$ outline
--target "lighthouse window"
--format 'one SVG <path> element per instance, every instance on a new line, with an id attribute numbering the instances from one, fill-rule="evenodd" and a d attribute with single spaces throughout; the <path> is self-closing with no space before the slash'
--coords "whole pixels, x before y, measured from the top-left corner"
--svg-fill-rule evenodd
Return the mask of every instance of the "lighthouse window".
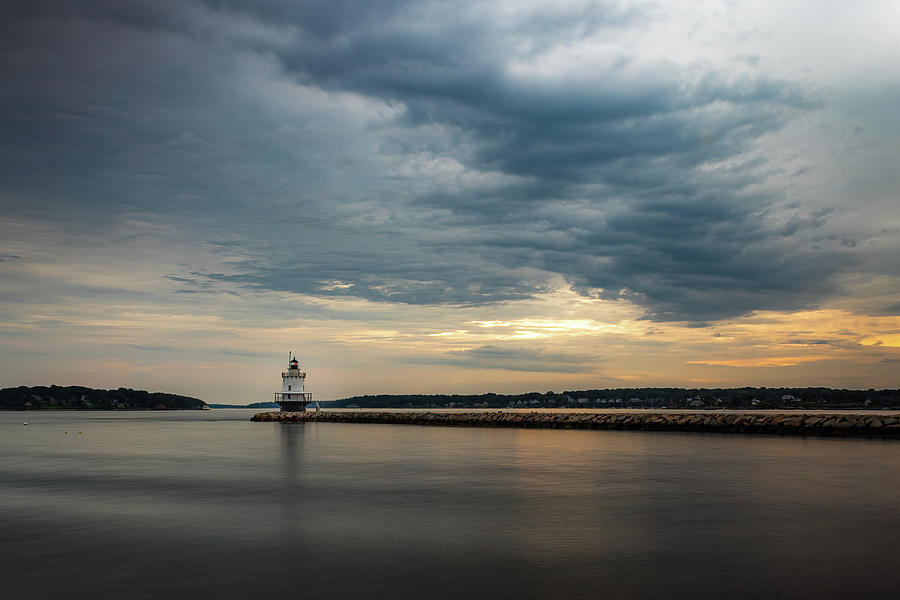
<path id="1" fill-rule="evenodd" d="M 291 385 L 289 385 L 288 388 L 289 392 L 291 389 Z"/>

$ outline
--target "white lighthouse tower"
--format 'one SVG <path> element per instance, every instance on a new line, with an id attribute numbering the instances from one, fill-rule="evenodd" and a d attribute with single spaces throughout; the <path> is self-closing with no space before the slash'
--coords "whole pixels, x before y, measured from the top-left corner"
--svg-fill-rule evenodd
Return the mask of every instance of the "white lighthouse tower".
<path id="1" fill-rule="evenodd" d="M 312 401 L 312 393 L 305 391 L 305 383 L 306 373 L 301 370 L 297 358 L 291 353 L 289 353 L 288 371 L 282 372 L 282 391 L 275 393 L 275 402 L 279 405 L 282 412 L 296 412 L 305 411 L 306 405 Z"/>

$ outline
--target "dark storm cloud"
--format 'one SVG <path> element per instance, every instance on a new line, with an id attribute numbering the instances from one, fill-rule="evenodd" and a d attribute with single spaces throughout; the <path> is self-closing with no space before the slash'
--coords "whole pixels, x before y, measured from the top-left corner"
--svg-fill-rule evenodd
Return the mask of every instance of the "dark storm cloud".
<path id="1" fill-rule="evenodd" d="M 258 288 L 419 304 L 474 304 L 522 299 L 546 288 L 549 276 L 559 274 L 584 294 L 632 298 L 657 320 L 711 321 L 759 309 L 787 309 L 813 305 L 834 291 L 833 275 L 853 263 L 837 241 L 811 246 L 808 237 L 827 223 L 828 213 L 783 212 L 780 196 L 759 187 L 775 167 L 748 155 L 756 141 L 820 105 L 814 88 L 760 74 L 739 76 L 700 65 L 690 67 L 642 57 L 639 48 L 624 48 L 581 69 L 534 66 L 550 48 L 642 27 L 654 10 L 601 2 L 570 10 L 524 11 L 485 16 L 476 4 L 409 2 L 233 2 L 3 2 L 3 67 L 4 71 L 2 172 L 7 205 L 22 211 L 54 211 L 93 223 L 119 211 L 145 211 L 163 216 L 229 251 L 231 272 L 197 272 L 183 281 L 186 290 L 204 290 L 210 281 L 225 281 Z M 354 149 L 335 108 L 291 107 L 303 114 L 290 123 L 253 103 L 254 84 L 241 81 L 263 68 L 288 84 L 361 98 L 394 114 L 365 131 L 374 145 Z M 383 172 L 425 155 L 451 159 L 485 180 L 450 185 L 427 173 L 405 178 Z"/>
<path id="2" fill-rule="evenodd" d="M 449 26 L 435 30 L 424 23 L 392 19 L 388 13 L 386 28 L 383 21 L 353 21 L 308 43 L 289 47 L 281 60 L 302 79 L 401 103 L 407 125 L 437 124 L 464 133 L 470 143 L 456 157 L 471 168 L 528 178 L 524 189 L 501 189 L 480 194 L 432 194 L 421 198 L 428 206 L 443 208 L 490 227 L 489 236 L 472 247 L 482 258 L 513 267 L 527 266 L 563 274 L 578 286 L 627 291 L 662 319 L 717 319 L 759 308 L 791 308 L 809 303 L 829 291 L 829 276 L 846 261 L 838 255 L 822 266 L 822 256 L 783 242 L 803 229 L 821 227 L 826 216 L 796 217 L 782 227 L 764 221 L 774 199 L 742 191 L 760 175 L 750 172 L 706 175 L 689 170 L 745 152 L 759 136 L 778 129 L 799 113 L 817 106 L 816 94 L 790 82 L 767 79 L 734 79 L 712 71 L 687 84 L 663 64 L 633 67 L 636 59 L 623 58 L 583 82 L 516 78 L 506 74 L 503 38 L 519 33 L 514 23 L 507 29 L 451 18 Z M 546 206 L 559 198 L 602 209 L 618 200 L 621 205 L 589 224 L 568 213 L 564 205 L 534 216 L 535 204 Z M 638 17 L 600 11 L 585 32 L 621 27 Z M 462 286 L 439 276 L 439 284 L 430 288 L 439 298 L 454 302 Z M 572 34 L 568 23 L 556 31 L 550 22 L 544 33 L 557 40 Z M 535 216 L 544 222 L 538 231 L 534 224 Z M 339 21 L 340 7 L 328 22 Z M 424 293 L 411 301 L 430 301 Z"/>
<path id="3" fill-rule="evenodd" d="M 173 346 L 163 345 L 148 345 L 140 344 L 126 343 L 122 345 L 132 349 L 153 352 L 170 352 L 174 350 Z"/>
<path id="4" fill-rule="evenodd" d="M 877 308 L 877 310 L 873 311 L 874 314 L 885 315 L 900 315 L 900 302 L 896 303 L 893 303 L 886 306 L 881 306 Z"/>
<path id="5" fill-rule="evenodd" d="M 475 253 L 479 249 L 452 250 L 445 254 L 423 241 L 411 252 L 403 241 L 393 242 L 359 235 L 350 238 L 359 249 L 352 249 L 340 245 L 317 249 L 307 247 L 297 254 L 279 253 L 277 249 L 270 250 L 264 258 L 230 263 L 231 270 L 238 273 L 198 273 L 188 285 L 201 288 L 211 281 L 239 284 L 257 288 L 289 292 L 303 292 L 326 296 L 361 297 L 376 301 L 434 305 L 439 304 L 474 305 L 527 299 L 537 292 L 549 290 L 544 277 L 515 266 L 507 269 L 495 261 L 484 260 Z"/>
<path id="6" fill-rule="evenodd" d="M 464 368 L 493 369 L 530 372 L 586 373 L 591 371 L 598 365 L 589 356 L 572 353 L 555 353 L 533 348 L 506 346 L 485 345 L 468 350 L 450 351 L 434 357 L 417 357 L 409 361 L 419 364 L 456 365 Z"/>

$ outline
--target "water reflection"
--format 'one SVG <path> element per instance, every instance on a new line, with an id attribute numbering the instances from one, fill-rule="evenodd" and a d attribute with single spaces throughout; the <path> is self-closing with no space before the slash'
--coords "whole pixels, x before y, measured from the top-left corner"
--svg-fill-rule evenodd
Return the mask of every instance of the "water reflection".
<path id="1" fill-rule="evenodd" d="M 730 436 L 712 434 L 435 428 L 384 425 L 251 423 L 231 411 L 220 417 L 131 415 L 100 419 L 78 414 L 41 414 L 41 421 L 23 428 L 17 415 L 0 415 L 0 562 L 6 570 L 0 593 L 18 600 L 53 598 L 230 598 L 307 596 L 336 598 L 581 597 L 663 598 L 858 597 L 889 596 L 900 536 L 900 443 L 892 441 Z M 65 430 L 85 431 L 83 436 L 64 436 Z M 45 578 L 46 565 L 53 565 L 54 578 Z"/>
<path id="2" fill-rule="evenodd" d="M 301 460 L 300 454 L 303 450 L 305 439 L 305 425 L 300 423 L 276 424 L 281 450 L 281 470 L 282 474 L 277 493 L 282 515 L 280 530 L 289 541 L 297 540 L 301 531 L 299 526 L 303 505 L 301 480 L 298 472 L 300 468 Z"/>

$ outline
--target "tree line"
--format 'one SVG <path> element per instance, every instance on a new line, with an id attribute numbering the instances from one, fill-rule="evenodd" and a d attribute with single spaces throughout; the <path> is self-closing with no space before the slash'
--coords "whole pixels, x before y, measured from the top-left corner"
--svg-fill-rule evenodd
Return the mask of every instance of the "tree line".
<path id="1" fill-rule="evenodd" d="M 121 388 L 114 390 L 106 390 L 75 386 L 54 386 L 19 387 L 0 389 L 0 409 L 98 409 L 102 410 L 129 409 L 201 409 L 206 405 L 203 401 L 196 398 L 172 394 Z"/>
<path id="2" fill-rule="evenodd" d="M 509 408 L 731 408 L 783 409 L 788 408 L 836 408 L 840 409 L 863 408 L 900 408 L 900 390 L 856 390 L 819 387 L 789 388 L 746 387 L 741 388 L 620 388 L 554 392 L 530 392 L 522 394 L 498 394 L 494 393 L 476 394 L 387 394 L 356 396 L 321 403 L 323 407 L 346 408 L 350 407 L 369 408 L 449 408 L 458 407 Z"/>

